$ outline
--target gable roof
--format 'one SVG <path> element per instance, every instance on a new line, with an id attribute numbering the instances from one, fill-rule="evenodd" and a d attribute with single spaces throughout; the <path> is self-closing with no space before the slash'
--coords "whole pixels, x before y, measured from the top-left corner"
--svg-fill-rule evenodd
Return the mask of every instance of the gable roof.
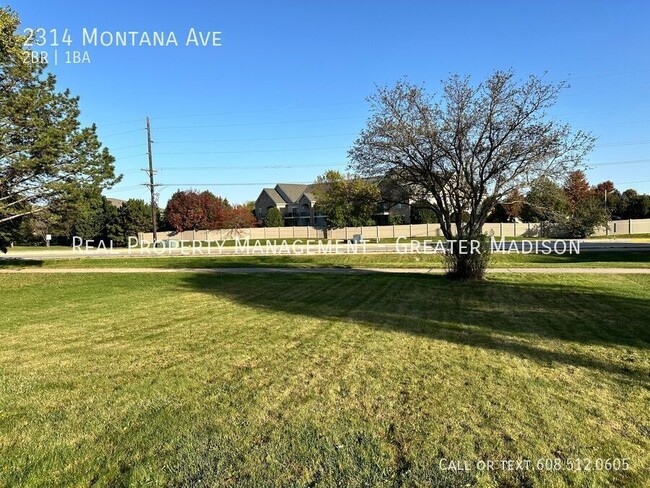
<path id="1" fill-rule="evenodd" d="M 275 189 L 271 188 L 263 188 L 262 192 L 267 194 L 271 199 L 274 202 L 278 204 L 282 204 L 286 203 L 284 199 L 282 197 Z"/>
<path id="2" fill-rule="evenodd" d="M 308 190 L 311 185 L 298 184 L 288 184 L 280 183 L 276 185 L 275 189 L 280 196 L 288 203 L 296 203 L 300 198 L 304 192 Z"/>
<path id="3" fill-rule="evenodd" d="M 301 201 L 304 197 L 305 198 L 312 203 L 316 201 L 316 199 L 313 193 L 310 190 L 312 189 L 309 189 L 303 193 L 300 199 Z"/>

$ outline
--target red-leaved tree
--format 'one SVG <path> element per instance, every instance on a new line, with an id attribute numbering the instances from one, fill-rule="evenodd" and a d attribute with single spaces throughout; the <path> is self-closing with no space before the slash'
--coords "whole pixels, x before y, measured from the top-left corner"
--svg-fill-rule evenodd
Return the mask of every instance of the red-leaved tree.
<path id="1" fill-rule="evenodd" d="M 199 196 L 200 205 L 203 209 L 205 215 L 205 219 L 201 228 L 210 230 L 223 228 L 226 221 L 230 206 L 226 200 L 213 194 L 208 191 L 204 191 Z"/>
<path id="2" fill-rule="evenodd" d="M 575 210 L 578 205 L 590 197 L 591 193 L 591 189 L 589 184 L 583 171 L 578 170 L 572 172 L 567 176 L 564 187 L 564 190 L 572 210 Z"/>
<path id="3" fill-rule="evenodd" d="M 237 229 L 253 227 L 257 225 L 257 220 L 250 209 L 243 205 L 236 205 L 227 209 L 225 221 L 223 227 L 230 229 Z"/>
<path id="4" fill-rule="evenodd" d="M 216 196 L 207 190 L 201 193 L 192 190 L 178 191 L 173 194 L 166 206 L 166 217 L 170 225 L 178 232 L 186 230 L 213 230 L 225 228 L 241 228 L 252 227 L 256 224 L 256 220 L 250 209 L 242 205 L 231 206 L 226 199 Z"/>
<path id="5" fill-rule="evenodd" d="M 184 191 L 180 190 L 173 194 L 166 206 L 165 214 L 168 222 L 178 233 L 184 230 L 201 229 L 205 221 L 205 212 L 201 204 L 201 199 L 198 193 L 192 190 Z"/>

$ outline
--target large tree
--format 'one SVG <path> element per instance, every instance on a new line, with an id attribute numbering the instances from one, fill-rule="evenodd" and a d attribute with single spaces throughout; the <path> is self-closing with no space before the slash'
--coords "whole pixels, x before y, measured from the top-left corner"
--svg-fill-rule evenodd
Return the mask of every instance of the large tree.
<path id="1" fill-rule="evenodd" d="M 54 74 L 45 74 L 46 63 L 33 61 L 24 55 L 25 36 L 17 34 L 19 20 L 15 13 L 8 8 L 0 8 L 0 225 L 6 229 L 8 225 L 17 226 L 21 218 L 48 210 L 81 192 L 110 187 L 119 180 L 114 173 L 114 159 L 98 140 L 95 126 L 82 127 L 79 121 L 78 97 L 72 97 L 68 90 L 61 92 L 56 90 Z"/>
<path id="2" fill-rule="evenodd" d="M 228 229 L 238 229 L 255 227 L 257 224 L 257 220 L 254 215 L 254 212 L 247 203 L 240 205 L 235 205 L 227 207 L 224 218 L 223 228 Z"/>
<path id="3" fill-rule="evenodd" d="M 166 218 L 169 223 L 177 232 L 181 232 L 185 230 L 190 230 L 207 229 L 206 204 L 209 198 L 204 193 L 202 197 L 198 192 L 191 190 L 178 190 L 170 199 L 167 203 L 165 211 Z"/>
<path id="4" fill-rule="evenodd" d="M 349 153 L 353 169 L 366 176 L 393 175 L 411 188 L 412 198 L 431 202 L 446 239 L 479 239 L 486 219 L 496 205 L 514 191 L 523 189 L 540 176 L 556 179 L 564 176 L 577 165 L 592 148 L 594 141 L 592 136 L 547 116 L 546 110 L 554 104 L 565 83 L 548 83 L 533 75 L 523 81 L 516 80 L 512 72 L 495 71 L 486 81 L 473 85 L 469 78 L 455 75 L 443 82 L 440 95 L 431 95 L 423 88 L 401 80 L 393 87 L 383 87 L 370 97 L 372 114 Z M 482 277 L 484 270 L 483 261 L 470 254 L 461 254 L 458 245 L 452 256 L 451 275 L 460 278 Z"/>
<path id="5" fill-rule="evenodd" d="M 579 169 L 568 174 L 565 179 L 564 190 L 572 210 L 574 210 L 582 202 L 591 197 L 592 193 L 591 188 L 584 172 Z"/>
<path id="6" fill-rule="evenodd" d="M 266 227 L 284 227 L 284 219 L 279 209 L 275 207 L 271 207 L 264 218 L 263 225 Z"/>
<path id="7" fill-rule="evenodd" d="M 566 194 L 562 188 L 549 178 L 543 176 L 533 181 L 525 200 L 525 204 L 522 210 L 522 217 L 525 222 L 538 222 L 556 224 L 560 224 L 564 223 L 570 211 L 570 204 Z"/>
<path id="8" fill-rule="evenodd" d="M 118 210 L 118 218 L 108 226 L 111 238 L 116 246 L 127 246 L 129 236 L 136 236 L 141 232 L 152 232 L 151 210 L 151 206 L 141 199 L 129 199 L 121 204 Z"/>
<path id="9" fill-rule="evenodd" d="M 256 224 L 256 220 L 248 205 L 237 205 L 233 206 L 225 199 L 215 195 L 209 191 L 199 193 L 193 190 L 180 190 L 173 194 L 167 204 L 165 211 L 165 218 L 169 225 L 179 233 L 185 230 L 224 229 L 222 228 L 236 229 L 252 227 Z"/>
<path id="10" fill-rule="evenodd" d="M 316 196 L 316 210 L 325 216 L 326 228 L 338 228 L 350 226 L 354 227 L 366 225 L 374 225 L 373 215 L 376 214 L 381 197 L 380 189 L 374 182 L 356 177 L 347 177 L 335 170 L 330 170 L 318 178 L 313 190 Z"/>

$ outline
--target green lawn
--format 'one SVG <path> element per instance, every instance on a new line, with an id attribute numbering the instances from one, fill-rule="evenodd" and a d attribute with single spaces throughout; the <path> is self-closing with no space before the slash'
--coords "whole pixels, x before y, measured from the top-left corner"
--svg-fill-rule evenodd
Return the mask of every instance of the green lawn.
<path id="1" fill-rule="evenodd" d="M 1 275 L 0 281 L 0 486 L 183 486 L 210 485 L 237 486 L 647 486 L 650 482 L 650 275 L 498 275 L 482 283 L 454 283 L 441 277 L 414 275 L 217 275 L 178 273 L 174 274 L 131 274 Z M 467 461 L 513 459 L 591 459 L 627 458 L 630 470 L 449 472 L 440 469 L 440 458 Z"/>
<path id="2" fill-rule="evenodd" d="M 382 268 L 420 268 L 424 267 L 443 268 L 443 262 L 440 254 L 398 254 L 371 253 L 367 254 L 276 255 L 272 256 L 259 255 L 221 256 L 173 256 L 141 257 L 137 254 L 130 257 L 85 258 L 68 258 L 39 260 L 15 259 L 0 260 L 0 267 L 15 267 L 38 266 L 56 268 L 98 268 L 113 267 L 198 268 L 239 267 L 291 267 L 310 268 L 317 267 Z M 650 251 L 587 251 L 580 254 L 548 255 L 536 254 L 493 254 L 491 267 L 613 267 L 646 268 L 650 267 Z"/>

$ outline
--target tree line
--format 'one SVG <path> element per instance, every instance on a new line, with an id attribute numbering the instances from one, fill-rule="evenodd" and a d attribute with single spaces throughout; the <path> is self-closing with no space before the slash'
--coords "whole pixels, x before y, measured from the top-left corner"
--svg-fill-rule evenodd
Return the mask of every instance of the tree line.
<path id="1" fill-rule="evenodd" d="M 543 175 L 533 181 L 525 194 L 517 187 L 503 197 L 486 218 L 486 222 L 505 222 L 544 223 L 543 230 L 558 237 L 587 237 L 593 234 L 598 226 L 605 226 L 610 219 L 635 219 L 650 218 L 650 195 L 640 194 L 631 188 L 621 192 L 608 180 L 591 186 L 582 170 L 577 170 L 569 173 L 561 185 Z M 377 213 L 398 204 L 408 205 L 410 209 L 409 222 L 414 224 L 429 223 L 439 223 L 435 210 L 435 203 L 430 200 L 414 201 L 407 188 L 400 186 L 399 181 L 391 181 L 390 177 L 377 181 L 352 175 L 346 176 L 335 170 L 329 170 L 317 179 L 314 191 L 317 196 L 316 213 L 325 216 L 327 228 L 355 227 L 378 224 L 376 217 Z M 267 226 L 282 226 L 280 213 L 272 208 L 264 221 Z M 393 215 L 384 223 L 397 225 L 406 223 L 403 215 Z M 469 214 L 463 210 L 461 217 L 462 222 L 469 220 Z"/>

